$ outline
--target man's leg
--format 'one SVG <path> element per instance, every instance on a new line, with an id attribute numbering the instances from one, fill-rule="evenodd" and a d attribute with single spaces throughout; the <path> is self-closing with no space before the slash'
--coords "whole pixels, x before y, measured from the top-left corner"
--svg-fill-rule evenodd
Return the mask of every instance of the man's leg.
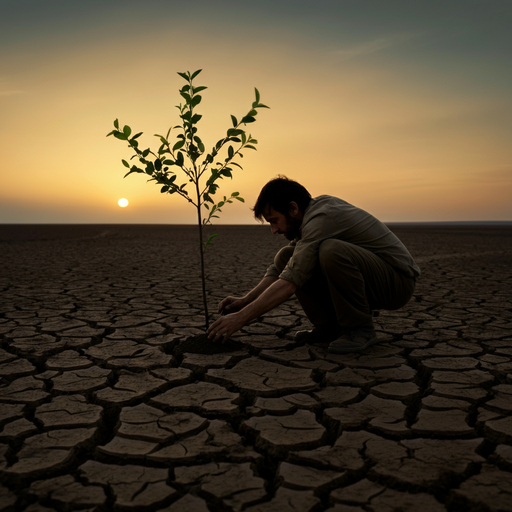
<path id="1" fill-rule="evenodd" d="M 341 329 L 337 321 L 337 317 L 331 297 L 328 283 L 318 266 L 315 270 L 314 276 L 302 287 L 296 290 L 296 296 L 307 317 L 315 327 L 313 330 L 299 331 L 295 336 L 295 340 L 303 342 L 328 342 L 334 340 L 339 336 Z M 284 268 L 293 254 L 294 250 L 294 246 L 285 246 L 276 255 L 274 262 L 279 272 L 282 272 Z"/>
<path id="2" fill-rule="evenodd" d="M 335 239 L 329 239 L 322 243 L 319 250 L 319 259 L 321 270 L 327 282 L 339 325 L 352 333 L 343 336 L 331 345 L 334 350 L 338 344 L 340 353 L 359 350 L 369 345 L 375 337 L 373 326 L 372 309 L 398 309 L 407 303 L 410 299 L 414 290 L 414 278 L 406 276 L 397 271 L 393 267 L 371 252 L 358 246 Z M 350 350 L 351 346 L 349 342 L 351 338 L 359 340 L 353 346 L 354 350 Z M 343 338 L 346 342 L 343 347 Z"/>

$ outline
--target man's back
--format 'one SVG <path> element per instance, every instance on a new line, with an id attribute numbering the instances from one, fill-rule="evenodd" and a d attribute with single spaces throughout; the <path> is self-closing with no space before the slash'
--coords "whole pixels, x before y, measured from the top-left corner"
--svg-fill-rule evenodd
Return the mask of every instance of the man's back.
<path id="1" fill-rule="evenodd" d="M 420 270 L 406 248 L 394 233 L 383 223 L 367 212 L 341 199 L 326 194 L 312 199 L 304 214 L 299 237 L 291 242 L 295 247 L 295 252 L 280 277 L 295 282 L 299 287 L 310 278 L 312 269 L 317 262 L 319 245 L 326 239 L 337 239 L 359 246 L 372 252 L 401 272 L 411 277 L 416 277 L 420 274 Z"/>

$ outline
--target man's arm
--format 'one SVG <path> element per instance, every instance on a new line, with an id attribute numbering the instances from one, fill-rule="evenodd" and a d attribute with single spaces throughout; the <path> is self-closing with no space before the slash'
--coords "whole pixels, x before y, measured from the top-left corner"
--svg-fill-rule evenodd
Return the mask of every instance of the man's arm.
<path id="1" fill-rule="evenodd" d="M 273 309 L 285 301 L 296 291 L 297 287 L 294 283 L 282 279 L 278 279 L 264 289 L 257 298 L 239 311 L 235 313 L 222 317 L 210 326 L 207 332 L 209 338 L 215 342 L 220 339 L 224 342 L 228 340 L 232 334 L 240 329 L 249 322 L 254 319 Z M 260 285 L 268 278 L 264 278 Z M 266 280 L 265 284 L 269 283 Z M 258 288 L 257 286 L 253 291 Z"/>
<path id="2" fill-rule="evenodd" d="M 270 286 L 279 278 L 276 276 L 267 276 L 262 279 L 260 283 L 243 297 L 237 297 L 229 296 L 219 303 L 218 313 L 225 314 L 236 312 L 240 310 L 255 300 Z"/>

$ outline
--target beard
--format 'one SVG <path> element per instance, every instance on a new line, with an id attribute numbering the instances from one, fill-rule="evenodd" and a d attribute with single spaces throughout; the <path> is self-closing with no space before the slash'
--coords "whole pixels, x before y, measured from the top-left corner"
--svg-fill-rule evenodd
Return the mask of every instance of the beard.
<path id="1" fill-rule="evenodd" d="M 286 230 L 284 234 L 285 238 L 291 241 L 298 237 L 300 234 L 300 228 L 302 224 L 302 220 L 295 219 L 290 216 L 286 213 Z"/>

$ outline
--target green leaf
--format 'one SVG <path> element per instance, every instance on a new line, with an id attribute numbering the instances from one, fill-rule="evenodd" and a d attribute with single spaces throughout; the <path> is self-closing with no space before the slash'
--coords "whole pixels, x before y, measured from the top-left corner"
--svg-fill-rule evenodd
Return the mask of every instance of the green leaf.
<path id="1" fill-rule="evenodd" d="M 175 165 L 175 162 L 172 160 L 167 159 L 166 160 L 165 159 L 163 163 L 164 165 L 168 165 L 170 166 Z"/>
<path id="2" fill-rule="evenodd" d="M 169 186 L 163 186 L 160 191 L 162 193 L 164 193 L 168 191 L 169 190 Z"/>
<path id="3" fill-rule="evenodd" d="M 182 167 L 184 163 L 184 157 L 182 152 L 178 152 L 176 162 L 178 166 Z"/>
<path id="4" fill-rule="evenodd" d="M 137 138 L 143 134 L 143 132 L 141 132 L 137 133 L 137 134 L 133 136 L 131 140 L 137 139 Z"/>
<path id="5" fill-rule="evenodd" d="M 194 124 L 196 124 L 202 117 L 202 115 L 198 114 L 194 114 L 194 115 L 191 119 L 191 123 Z"/>
<path id="6" fill-rule="evenodd" d="M 175 151 L 183 147 L 185 143 L 185 141 L 183 140 L 176 142 L 175 145 L 173 147 L 173 151 Z"/>
<path id="7" fill-rule="evenodd" d="M 211 243 L 214 238 L 218 236 L 218 234 L 212 234 L 214 235 L 210 235 L 207 241 L 204 245 L 204 249 L 206 249 Z M 217 216 L 212 216 L 215 217 Z M 210 217 L 212 217 L 211 215 Z"/>
<path id="8" fill-rule="evenodd" d="M 198 136 L 194 136 L 194 141 L 196 142 L 200 152 L 202 153 L 205 151 L 205 147 L 201 140 Z"/>
<path id="9" fill-rule="evenodd" d="M 200 69 L 196 71 L 191 75 L 190 79 L 192 80 L 203 70 L 201 69 Z"/>
<path id="10" fill-rule="evenodd" d="M 187 92 L 180 91 L 180 95 L 185 99 L 187 104 L 190 104 L 191 102 L 191 98 L 190 94 L 186 93 Z"/>
<path id="11" fill-rule="evenodd" d="M 234 198 L 241 202 L 243 203 L 246 201 L 241 197 L 238 196 Z"/>
<path id="12" fill-rule="evenodd" d="M 192 97 L 191 103 L 190 101 L 192 107 L 194 107 L 198 105 L 201 101 L 202 99 L 203 98 L 199 95 Z"/>
<path id="13" fill-rule="evenodd" d="M 232 121 L 233 127 L 236 127 L 238 124 L 238 122 L 235 116 L 231 115 L 231 119 Z"/>
<path id="14" fill-rule="evenodd" d="M 250 116 L 245 116 L 242 120 L 241 122 L 245 124 L 251 123 L 256 121 L 256 119 L 254 117 Z"/>
<path id="15" fill-rule="evenodd" d="M 123 129 L 123 133 L 125 134 L 127 138 L 131 135 L 132 130 L 131 129 L 128 125 L 125 125 Z"/>
<path id="16" fill-rule="evenodd" d="M 129 163 L 125 160 L 123 158 L 122 162 L 125 167 L 130 168 L 130 167 Z"/>
<path id="17" fill-rule="evenodd" d="M 142 155 L 144 158 L 148 156 L 150 152 L 150 151 L 151 150 L 147 149 L 143 151 L 142 154 Z"/>
<path id="18" fill-rule="evenodd" d="M 259 103 L 260 99 L 260 94 L 257 88 L 255 88 L 255 93 L 256 103 Z"/>
<path id="19" fill-rule="evenodd" d="M 114 123 L 113 123 L 116 129 L 119 130 L 119 124 L 118 119 L 115 119 Z"/>
<path id="20" fill-rule="evenodd" d="M 116 132 L 113 134 L 117 139 L 122 140 L 126 140 L 129 138 L 122 132 Z"/>
<path id="21" fill-rule="evenodd" d="M 181 76 L 183 78 L 188 81 L 189 80 L 189 76 L 185 73 L 178 72 L 177 74 Z"/>
<path id="22" fill-rule="evenodd" d="M 239 196 L 239 192 L 234 192 L 230 195 L 233 197 L 235 197 Z"/>
<path id="23" fill-rule="evenodd" d="M 148 175 L 152 175 L 154 172 L 154 166 L 152 162 L 148 162 L 146 166 L 146 172 Z"/>
<path id="24" fill-rule="evenodd" d="M 230 162 L 230 165 L 234 165 L 240 168 L 241 169 L 243 169 L 243 167 L 237 163 L 233 161 L 234 162 Z"/>
<path id="25" fill-rule="evenodd" d="M 154 163 L 154 166 L 157 171 L 160 171 L 162 168 L 162 163 L 160 159 L 156 159 Z"/>
<path id="26" fill-rule="evenodd" d="M 234 154 L 234 150 L 232 146 L 229 146 L 228 149 L 228 155 L 230 159 L 233 158 Z"/>
<path id="27" fill-rule="evenodd" d="M 244 132 L 242 131 L 244 130 L 231 128 L 227 130 L 227 136 L 229 137 L 241 135 Z"/>
<path id="28" fill-rule="evenodd" d="M 198 86 L 200 87 L 195 87 L 193 88 L 193 92 L 194 94 L 206 89 L 208 88 L 204 86 Z"/>
<path id="29" fill-rule="evenodd" d="M 253 146 L 248 144 L 243 147 L 245 148 L 247 148 L 255 150 L 258 149 Z"/>

